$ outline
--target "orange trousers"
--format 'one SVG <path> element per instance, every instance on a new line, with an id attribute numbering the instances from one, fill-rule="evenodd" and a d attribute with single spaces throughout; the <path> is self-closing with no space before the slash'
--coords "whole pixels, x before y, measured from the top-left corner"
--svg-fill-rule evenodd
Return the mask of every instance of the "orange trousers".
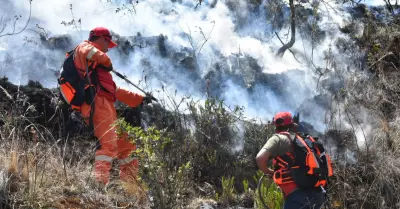
<path id="1" fill-rule="evenodd" d="M 94 134 L 100 142 L 100 148 L 96 150 L 94 170 L 96 180 L 104 184 L 108 184 L 110 177 L 110 171 L 112 166 L 112 162 L 114 158 L 118 159 L 120 167 L 120 179 L 123 181 L 128 181 L 129 179 L 136 178 L 138 171 L 138 159 L 129 156 L 136 148 L 136 146 L 128 141 L 127 138 L 118 138 L 114 127 L 112 126 L 117 118 L 117 114 L 115 108 L 114 103 L 101 96 L 96 95 L 95 100 L 95 109 L 93 117 Z M 90 109 L 90 105 L 84 104 L 81 108 L 81 114 L 86 119 L 86 123 L 89 124 Z"/>

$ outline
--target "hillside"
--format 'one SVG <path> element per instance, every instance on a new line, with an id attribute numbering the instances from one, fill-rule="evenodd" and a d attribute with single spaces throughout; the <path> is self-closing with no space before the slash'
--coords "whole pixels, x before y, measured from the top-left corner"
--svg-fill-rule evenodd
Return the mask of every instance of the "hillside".
<path id="1" fill-rule="evenodd" d="M 118 23 L 113 35 L 119 47 L 109 53 L 118 69 L 141 87 L 154 94 L 160 102 L 131 109 L 117 101 L 118 124 L 139 147 L 140 180 L 126 184 L 118 181 L 118 170 L 113 170 L 112 182 L 105 190 L 95 184 L 92 169 L 97 140 L 92 137 L 79 115 L 59 103 L 55 80 L 65 52 L 73 48 L 89 28 L 81 11 L 78 1 L 71 1 L 71 6 L 63 9 L 73 18 L 61 25 L 68 33 L 46 20 L 35 9 L 40 2 L 5 2 L 0 11 L 33 11 L 24 31 L 10 33 L 9 23 L 1 18 L 0 43 L 6 43 L 4 49 L 0 51 L 0 95 L 0 160 L 0 186 L 1 208 L 264 208 L 256 186 L 261 175 L 256 165 L 255 155 L 274 131 L 270 120 L 276 111 L 299 111 L 302 127 L 323 141 L 333 159 L 335 174 L 328 187 L 329 200 L 325 204 L 331 208 L 396 208 L 400 206 L 399 186 L 400 166 L 399 79 L 400 31 L 397 5 L 388 3 L 376 7 L 354 2 L 297 2 L 267 1 L 183 1 L 141 1 L 128 3 L 123 1 L 100 1 L 103 8 L 110 8 L 123 20 L 131 15 L 138 18 L 131 20 L 138 30 L 135 34 Z M 264 180 L 261 190 L 263 200 L 272 208 L 281 208 L 282 193 L 270 180 Z M 187 27 L 174 22 L 175 18 L 180 21 L 191 19 L 193 24 Z M 100 23 L 109 24 L 97 10 L 93 10 Z M 122 80 L 116 79 L 119 86 L 135 90 Z M 141 21 L 147 18 L 156 26 L 145 27 Z M 14 26 L 23 26 L 24 18 L 15 20 Z M 283 43 L 290 43 L 293 33 L 296 38 L 291 47 Z"/>

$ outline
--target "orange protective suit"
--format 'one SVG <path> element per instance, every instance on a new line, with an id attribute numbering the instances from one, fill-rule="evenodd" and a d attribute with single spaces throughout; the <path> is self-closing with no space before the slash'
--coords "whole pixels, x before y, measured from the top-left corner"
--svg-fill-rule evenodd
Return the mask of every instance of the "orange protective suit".
<path id="1" fill-rule="evenodd" d="M 98 86 L 94 100 L 94 112 L 92 120 L 94 128 L 94 134 L 100 142 L 100 148 L 96 150 L 94 170 L 96 180 L 105 184 L 109 182 L 111 165 L 113 158 L 118 158 L 120 167 L 120 179 L 125 181 L 136 177 L 138 168 L 138 159 L 130 157 L 131 151 L 136 150 L 136 146 L 131 143 L 125 138 L 118 138 L 114 128 L 111 126 L 117 118 L 117 115 L 114 103 L 116 99 L 132 107 L 136 107 L 142 103 L 144 96 L 116 87 L 110 72 L 94 67 L 94 70 L 102 77 L 98 80 L 100 88 Z M 106 67 L 110 67 L 111 63 L 110 58 L 94 43 L 89 41 L 85 41 L 76 47 L 74 60 L 75 66 L 83 72 L 86 68 L 86 59 L 90 60 L 88 66 L 94 66 L 100 64 Z M 85 103 L 81 108 L 81 114 L 86 119 L 86 123 L 89 123 L 91 105 Z"/>

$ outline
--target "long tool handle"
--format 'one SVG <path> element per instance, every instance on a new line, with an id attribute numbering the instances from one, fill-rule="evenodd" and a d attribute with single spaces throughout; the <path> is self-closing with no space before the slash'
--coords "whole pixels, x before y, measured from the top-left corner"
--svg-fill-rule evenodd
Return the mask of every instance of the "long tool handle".
<path id="1" fill-rule="evenodd" d="M 119 77 L 123 79 L 127 82 L 135 87 L 139 90 L 143 92 L 145 94 L 147 94 L 147 92 L 146 92 L 142 89 L 126 78 L 127 77 L 118 72 L 114 70 L 111 71 L 113 72 Z"/>
<path id="2" fill-rule="evenodd" d="M 130 79 L 125 78 L 127 77 L 118 72 L 113 69 L 112 72 L 116 74 L 119 77 L 123 79 L 127 82 L 135 87 L 142 92 L 147 96 L 149 95 L 149 94 L 139 87 L 129 80 Z M 152 96 L 151 97 L 156 101 L 158 100 Z"/>
<path id="3" fill-rule="evenodd" d="M 264 201 L 262 193 L 262 187 L 261 189 L 262 185 L 263 179 L 266 175 L 264 175 L 266 174 L 262 175 L 259 179 L 257 187 L 258 191 L 259 197 L 265 209 L 270 209 Z"/>

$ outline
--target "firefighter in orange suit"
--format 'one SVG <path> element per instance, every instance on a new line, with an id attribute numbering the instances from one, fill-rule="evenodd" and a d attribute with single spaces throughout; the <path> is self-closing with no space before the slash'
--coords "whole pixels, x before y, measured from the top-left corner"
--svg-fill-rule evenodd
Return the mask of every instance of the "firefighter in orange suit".
<path id="1" fill-rule="evenodd" d="M 109 57 L 106 53 L 109 49 L 118 45 L 112 41 L 112 37 L 108 29 L 101 27 L 97 27 L 90 31 L 89 39 L 79 44 L 75 50 L 74 59 L 74 63 L 77 69 L 86 72 L 85 69 L 89 68 L 96 73 L 95 89 L 95 93 L 93 101 L 94 105 L 94 111 L 92 115 L 90 114 L 92 105 L 84 103 L 81 107 L 81 114 L 89 125 L 89 118 L 92 119 L 94 135 L 97 137 L 100 143 L 100 148 L 96 150 L 94 170 L 96 180 L 104 184 L 108 184 L 110 176 L 111 163 L 114 158 L 118 158 L 120 167 L 120 180 L 126 181 L 136 177 L 138 169 L 138 159 L 130 157 L 131 152 L 136 150 L 136 146 L 132 144 L 125 138 L 118 138 L 114 128 L 111 126 L 117 118 L 117 115 L 114 103 L 117 99 L 131 107 L 136 107 L 144 102 L 149 103 L 152 97 L 143 96 L 126 90 L 121 88 L 117 87 L 110 72 L 113 68 L 112 63 Z"/>

